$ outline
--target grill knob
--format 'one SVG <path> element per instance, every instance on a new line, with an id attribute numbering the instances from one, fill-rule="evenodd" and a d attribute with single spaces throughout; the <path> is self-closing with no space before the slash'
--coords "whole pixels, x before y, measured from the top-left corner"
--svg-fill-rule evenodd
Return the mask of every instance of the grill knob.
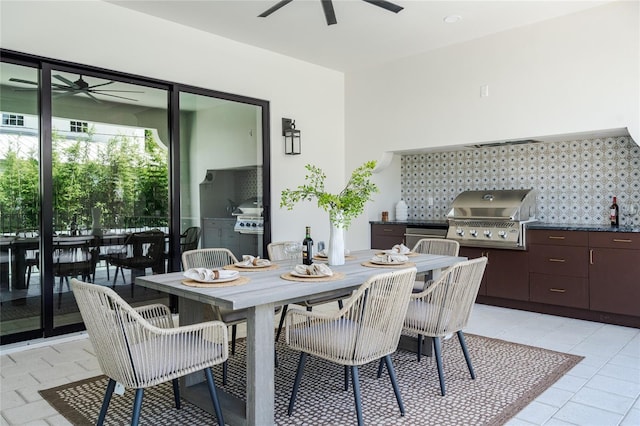
<path id="1" fill-rule="evenodd" d="M 506 231 L 499 231 L 498 235 L 502 238 L 505 239 L 506 239 L 507 235 Z"/>
<path id="2" fill-rule="evenodd" d="M 464 230 L 460 228 L 459 227 L 456 231 L 457 234 L 462 237 L 463 235 L 464 237 Z"/>
<path id="3" fill-rule="evenodd" d="M 487 238 L 491 238 L 492 236 L 492 232 L 490 230 L 486 230 L 485 229 L 484 234 Z"/>
<path id="4" fill-rule="evenodd" d="M 471 230 L 469 231 L 470 233 L 473 237 L 477 237 L 477 231 L 475 230 Z"/>

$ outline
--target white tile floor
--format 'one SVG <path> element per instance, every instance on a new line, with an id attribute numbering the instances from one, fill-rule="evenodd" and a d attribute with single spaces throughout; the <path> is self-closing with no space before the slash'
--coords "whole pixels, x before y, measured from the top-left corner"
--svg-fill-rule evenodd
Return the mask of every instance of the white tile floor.
<path id="1" fill-rule="evenodd" d="M 584 360 L 511 420 L 508 425 L 583 425 L 606 426 L 611 425 L 640 426 L 640 330 L 636 329 L 481 305 L 476 305 L 467 332 L 585 356 Z M 100 374 L 90 342 L 81 334 L 74 336 L 18 347 L 3 347 L 0 351 L 1 380 L 0 385 L 0 425 L 69 425 L 66 420 L 41 399 L 36 391 Z"/>

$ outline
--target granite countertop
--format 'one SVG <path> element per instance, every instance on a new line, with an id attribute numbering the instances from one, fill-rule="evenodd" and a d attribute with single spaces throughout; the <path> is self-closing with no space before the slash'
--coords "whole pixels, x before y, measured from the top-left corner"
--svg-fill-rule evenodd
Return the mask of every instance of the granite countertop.
<path id="1" fill-rule="evenodd" d="M 640 227 L 634 226 L 629 226 L 611 227 L 610 225 L 598 224 L 561 224 L 555 223 L 533 222 L 526 225 L 528 230 L 554 230 L 577 231 L 602 232 L 625 232 L 640 233 Z"/>
<path id="2" fill-rule="evenodd" d="M 404 225 L 408 227 L 420 227 L 429 228 L 448 229 L 448 222 L 445 220 L 425 220 L 409 219 L 405 221 L 397 221 L 393 220 L 389 221 L 370 221 L 370 224 L 383 225 Z"/>

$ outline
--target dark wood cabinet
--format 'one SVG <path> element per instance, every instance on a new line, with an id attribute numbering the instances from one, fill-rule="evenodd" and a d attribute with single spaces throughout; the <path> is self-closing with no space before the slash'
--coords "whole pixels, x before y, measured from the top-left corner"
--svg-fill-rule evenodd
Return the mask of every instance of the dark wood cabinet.
<path id="1" fill-rule="evenodd" d="M 533 230 L 528 232 L 530 259 L 530 301 L 553 305 L 589 309 L 588 255 L 588 232 L 576 231 L 561 231 Z"/>
<path id="2" fill-rule="evenodd" d="M 529 301 L 528 253 L 525 251 L 497 249 L 484 249 L 465 247 L 460 247 L 460 255 L 470 258 L 476 258 L 482 256 L 488 257 L 487 265 L 479 293 L 479 295 L 513 300 Z"/>
<path id="3" fill-rule="evenodd" d="M 589 232 L 589 275 L 590 309 L 598 311 L 640 317 L 640 234 L 634 233 L 602 232 Z"/>
<path id="4" fill-rule="evenodd" d="M 398 224 L 375 224 L 371 223 L 371 249 L 389 249 L 397 244 L 403 244 L 405 236 L 404 235 L 406 231 L 406 225 Z"/>

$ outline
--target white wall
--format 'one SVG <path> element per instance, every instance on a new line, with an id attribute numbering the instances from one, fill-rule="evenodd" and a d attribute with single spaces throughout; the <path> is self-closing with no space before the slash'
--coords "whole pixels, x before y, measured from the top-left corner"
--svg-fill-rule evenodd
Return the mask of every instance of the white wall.
<path id="1" fill-rule="evenodd" d="M 271 108 L 272 210 L 273 240 L 302 239 L 305 224 L 317 229 L 316 239 L 328 238 L 328 220 L 325 214 L 314 207 L 302 206 L 290 212 L 279 209 L 279 194 L 283 188 L 303 183 L 305 163 L 314 163 L 329 172 L 331 181 L 344 182 L 344 77 L 342 73 L 313 65 L 122 8 L 115 5 L 98 1 L 25 1 L 1 1 L 0 6 L 0 44 L 2 48 L 129 73 L 268 100 Z M 294 157 L 284 155 L 281 133 L 281 117 L 293 118 L 302 133 L 302 155 Z M 324 227 L 327 237 L 319 234 Z"/>
<path id="2" fill-rule="evenodd" d="M 640 141 L 640 3 L 624 1 L 590 9 L 582 12 L 397 61 L 380 67 L 346 74 L 346 166 L 348 171 L 368 159 L 378 159 L 384 152 L 537 137 L 626 127 L 636 142 Z M 375 176 L 384 189 L 368 207 L 369 220 L 379 220 L 381 210 L 391 210 L 400 197 L 399 161 L 394 161 L 387 169 Z M 354 226 L 348 237 L 360 242 L 368 239 L 368 232 Z M 480 86 L 489 84 L 489 97 L 480 97 Z"/>

